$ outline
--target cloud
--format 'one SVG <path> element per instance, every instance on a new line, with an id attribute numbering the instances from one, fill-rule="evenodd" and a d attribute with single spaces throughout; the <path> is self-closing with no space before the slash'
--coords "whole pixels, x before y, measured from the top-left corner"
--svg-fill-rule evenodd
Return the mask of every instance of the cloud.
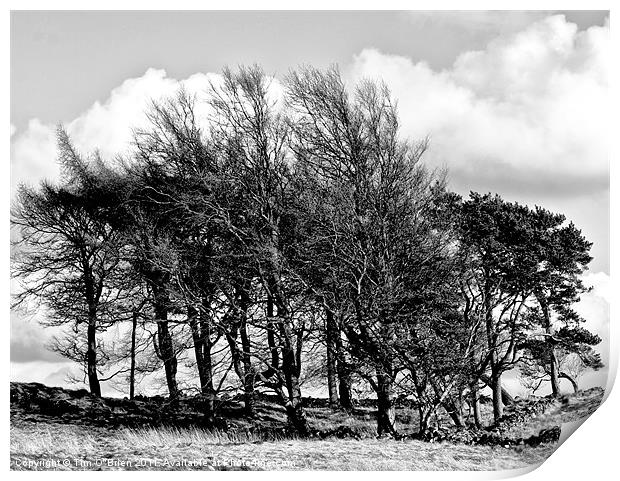
<path id="1" fill-rule="evenodd" d="M 483 50 L 462 53 L 448 70 L 435 71 L 424 62 L 413 63 L 409 58 L 385 54 L 373 49 L 363 50 L 348 68 L 350 79 L 382 78 L 391 88 L 399 103 L 404 133 L 415 138 L 431 136 L 431 149 L 428 158 L 433 164 L 449 166 L 450 177 L 458 187 L 516 192 L 541 192 L 562 195 L 589 194 L 607 188 L 609 172 L 607 130 L 608 94 L 609 26 L 595 26 L 581 32 L 561 14 L 545 18 L 518 32 L 498 36 Z"/>
<path id="2" fill-rule="evenodd" d="M 143 76 L 126 80 L 118 87 L 112 90 L 109 97 L 104 103 L 96 102 L 85 112 L 66 126 L 69 133 L 78 147 L 85 152 L 99 149 L 105 157 L 112 157 L 127 150 L 132 139 L 132 129 L 145 126 L 147 121 L 145 113 L 148 109 L 151 101 L 171 97 L 182 87 L 197 97 L 203 97 L 210 81 L 218 82 L 219 75 L 198 73 L 180 81 L 166 76 L 165 70 L 152 68 L 147 70 Z M 204 118 L 205 105 L 199 102 L 197 106 L 197 118 Z"/>
<path id="3" fill-rule="evenodd" d="M 609 24 L 580 31 L 562 15 L 550 16 L 532 23 L 539 15 L 506 15 L 495 12 L 469 12 L 466 16 L 450 12 L 427 19 L 444 24 L 468 22 L 482 29 L 496 25 L 499 19 L 515 27 L 505 29 L 481 50 L 461 53 L 450 68 L 436 72 L 423 60 L 416 63 L 406 57 L 385 54 L 373 49 L 363 50 L 346 69 L 351 80 L 367 77 L 384 79 L 398 99 L 404 132 L 414 138 L 431 137 L 431 147 L 427 159 L 432 165 L 448 167 L 453 187 L 459 190 L 490 190 L 518 194 L 571 196 L 597 193 L 608 188 L 608 106 Z M 126 80 L 112 91 L 106 100 L 96 102 L 77 118 L 65 124 L 80 151 L 88 152 L 98 148 L 106 158 L 125 152 L 131 140 L 131 129 L 144 124 L 149 99 L 173 95 L 182 83 L 191 92 L 203 95 L 210 81 L 217 81 L 220 75 L 197 73 L 182 81 L 167 77 L 165 70 L 149 69 L 140 77 Z M 25 131 L 11 135 L 12 185 L 20 181 L 36 182 L 45 177 L 56 178 L 59 170 L 55 163 L 54 127 L 33 119 Z"/>
<path id="4" fill-rule="evenodd" d="M 609 364 L 609 340 L 610 318 L 610 308 L 612 284 L 609 274 L 601 272 L 595 273 L 588 273 L 583 276 L 584 285 L 592 290 L 581 295 L 579 302 L 575 304 L 575 309 L 579 315 L 585 319 L 584 326 L 592 332 L 599 335 L 603 341 L 595 348 L 602 354 L 604 364 Z"/>
<path id="5" fill-rule="evenodd" d="M 165 71 L 160 69 L 149 69 L 140 77 L 128 79 L 111 91 L 109 97 L 103 102 L 97 101 L 78 117 L 66 123 L 65 127 L 79 151 L 86 155 L 98 149 L 104 157 L 108 159 L 128 151 L 132 138 L 132 129 L 146 125 L 146 112 L 151 101 L 173 96 L 183 85 L 188 92 L 201 97 L 211 81 L 217 82 L 219 75 L 197 73 L 183 80 L 178 80 L 168 77 Z M 22 182 L 33 185 L 44 179 L 55 180 L 59 177 L 60 171 L 56 161 L 55 125 L 44 124 L 37 119 L 32 119 L 24 132 L 15 132 L 11 128 L 11 189 L 13 194 L 18 184 Z M 205 104 L 200 104 L 199 114 L 204 114 Z"/>
<path id="6" fill-rule="evenodd" d="M 221 83 L 222 78 L 220 74 L 212 73 L 196 73 L 183 80 L 168 77 L 165 70 L 149 68 L 142 76 L 125 80 L 110 92 L 109 97 L 102 102 L 96 101 L 80 115 L 76 118 L 67 122 L 64 126 L 79 152 L 86 155 L 98 150 L 104 158 L 109 160 L 118 155 L 126 154 L 130 149 L 134 130 L 146 126 L 148 122 L 146 114 L 153 100 L 158 101 L 172 97 L 182 88 L 197 99 L 195 113 L 199 125 L 206 122 L 209 117 L 209 105 L 205 102 L 210 84 L 217 86 Z M 32 119 L 24 132 L 16 132 L 15 127 L 11 124 L 11 195 L 15 193 L 16 187 L 21 183 L 35 185 L 45 179 L 53 181 L 59 179 L 60 171 L 57 161 L 56 140 L 56 126 L 42 123 L 39 119 Z M 271 101 L 277 102 L 281 100 L 284 91 L 278 80 L 272 79 L 270 86 Z"/>
<path id="7" fill-rule="evenodd" d="M 13 194 L 20 183 L 34 183 L 44 179 L 56 179 L 60 173 L 56 162 L 55 137 L 53 126 L 44 125 L 37 119 L 31 119 L 28 124 L 27 129 L 21 133 L 16 132 L 11 137 L 10 153 L 11 157 L 11 193 Z"/>
<path id="8" fill-rule="evenodd" d="M 30 321 L 21 316 L 21 313 L 15 312 L 11 312 L 10 326 L 11 330 L 10 353 L 10 361 L 16 363 L 25 363 L 34 361 L 38 361 L 46 363 L 53 363 L 62 362 L 63 358 L 49 350 L 46 345 L 54 334 L 60 333 L 57 328 L 51 328 L 43 329 L 39 323 L 34 319 Z"/>
<path id="9" fill-rule="evenodd" d="M 13 382 L 35 382 L 46 383 L 52 381 L 52 385 L 66 387 L 70 386 L 66 379 L 65 375 L 71 373 L 75 374 L 79 367 L 67 361 L 54 363 L 50 363 L 38 361 L 32 361 L 25 363 L 19 363 L 11 362 L 10 367 L 10 380 Z"/>

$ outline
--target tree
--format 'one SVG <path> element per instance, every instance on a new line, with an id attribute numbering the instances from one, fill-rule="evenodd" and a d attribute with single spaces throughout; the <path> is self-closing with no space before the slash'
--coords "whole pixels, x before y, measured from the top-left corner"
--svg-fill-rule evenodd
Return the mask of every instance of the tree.
<path id="1" fill-rule="evenodd" d="M 551 349 L 549 338 L 546 334 L 542 336 L 533 336 L 522 343 L 521 348 L 525 351 L 520 363 L 521 373 L 534 392 L 546 381 L 552 383 L 553 375 L 552 367 L 555 362 L 555 372 L 558 378 L 566 378 L 571 384 L 575 393 L 578 391 L 578 379 L 586 369 L 598 370 L 603 367 L 600 355 L 592 348 L 601 342 L 601 338 L 580 326 L 572 327 L 564 326 L 552 334 Z M 551 393 L 558 397 L 559 388 Z"/>
<path id="2" fill-rule="evenodd" d="M 499 423 L 503 414 L 502 387 L 501 382 L 502 374 L 518 362 L 520 344 L 536 319 L 531 314 L 528 303 L 535 289 L 530 283 L 527 276 L 535 262 L 532 256 L 531 238 L 532 228 L 538 218 L 525 206 L 506 202 L 497 195 L 472 193 L 467 201 L 462 202 L 457 219 L 465 267 L 462 290 L 468 316 L 482 318 L 485 347 L 473 361 L 472 368 L 474 380 L 481 379 L 488 368 L 489 372 L 489 385 L 493 393 L 494 421 Z"/>
<path id="3" fill-rule="evenodd" d="M 86 338 L 84 343 L 74 336 L 66 338 L 71 345 L 56 344 L 62 354 L 84 363 L 91 393 L 101 396 L 99 372 L 97 333 L 102 331 L 119 319 L 123 301 L 131 288 L 123 284 L 123 266 L 119 254 L 119 233 L 106 221 L 105 208 L 91 190 L 94 177 L 102 174 L 105 168 L 97 155 L 91 165 L 78 154 L 65 131 L 61 127 L 58 131 L 59 158 L 64 174 L 60 187 L 44 181 L 38 189 L 21 186 L 11 213 L 11 224 L 18 229 L 19 238 L 13 247 L 13 276 L 20 278 L 22 290 L 17 294 L 14 306 L 26 305 L 30 300 L 41 304 L 49 310 L 48 325 L 72 325 L 76 332 L 82 326 L 86 326 Z"/>
<path id="4" fill-rule="evenodd" d="M 534 295 L 540 308 L 540 313 L 546 339 L 546 356 L 551 386 L 553 395 L 557 397 L 560 393 L 559 379 L 560 375 L 556 347 L 562 344 L 562 340 L 555 337 L 552 317 L 555 312 L 558 317 L 557 321 L 565 326 L 565 342 L 574 337 L 570 335 L 566 329 L 573 327 L 577 328 L 583 321 L 572 308 L 573 304 L 579 300 L 579 295 L 587 290 L 583 284 L 581 277 L 591 259 L 589 252 L 591 246 L 572 223 L 562 227 L 565 217 L 561 215 L 553 215 L 537 207 L 536 213 L 539 220 L 532 237 L 535 244 L 532 248 L 538 250 L 535 265 L 535 272 L 531 272 L 527 277 L 535 284 Z M 570 351 L 580 349 L 574 342 L 568 342 Z M 595 340 L 590 337 L 581 345 L 592 345 Z"/>
<path id="5" fill-rule="evenodd" d="M 269 355 L 260 361 L 267 367 L 259 376 L 262 383 L 276 391 L 286 409 L 290 423 L 299 434 L 308 435 L 309 429 L 302 403 L 300 383 L 302 341 L 305 324 L 294 317 L 294 301 L 304 289 L 291 271 L 285 249 L 287 237 L 294 237 L 294 224 L 289 217 L 287 207 L 292 201 L 289 186 L 289 127 L 283 116 L 278 112 L 267 78 L 259 67 L 246 68 L 242 67 L 237 74 L 225 69 L 222 84 L 211 88 L 210 105 L 214 112 L 212 138 L 213 145 L 231 168 L 228 172 L 227 187 L 244 202 L 240 217 L 232 221 L 225 211 L 221 213 L 222 220 L 227 223 L 230 230 L 246 247 L 252 269 L 249 274 L 255 274 L 265 296 L 264 311 Z"/>
<path id="6" fill-rule="evenodd" d="M 404 368 L 418 367 L 407 354 L 415 343 L 415 324 L 425 316 L 434 316 L 445 293 L 447 243 L 430 219 L 437 176 L 423 168 L 421 158 L 427 146 L 426 142 L 413 143 L 400 139 L 397 109 L 386 86 L 363 81 L 350 96 L 336 68 L 323 72 L 309 68 L 290 74 L 287 83 L 287 99 L 291 108 L 291 123 L 295 137 L 296 171 L 305 174 L 304 183 L 310 196 L 299 196 L 307 209 L 305 217 L 310 223 L 305 262 L 313 267 L 304 274 L 329 311 L 343 318 L 342 326 L 351 355 L 364 367 L 359 372 L 378 395 L 378 434 L 395 434 L 395 382 Z M 422 314 L 423 305 L 428 302 L 428 310 Z"/>

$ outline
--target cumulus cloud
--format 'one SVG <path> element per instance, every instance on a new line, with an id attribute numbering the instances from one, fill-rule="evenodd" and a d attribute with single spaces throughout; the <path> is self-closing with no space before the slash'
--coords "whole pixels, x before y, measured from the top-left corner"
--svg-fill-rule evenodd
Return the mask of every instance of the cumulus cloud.
<path id="1" fill-rule="evenodd" d="M 165 70 L 157 69 L 149 69 L 143 76 L 126 80 L 118 87 L 113 89 L 109 97 L 104 103 L 96 102 L 82 115 L 68 124 L 66 128 L 78 147 L 85 151 L 100 150 L 104 156 L 111 157 L 127 150 L 131 141 L 132 129 L 143 127 L 146 122 L 146 112 L 151 101 L 171 97 L 183 86 L 189 93 L 202 98 L 211 81 L 217 81 L 219 75 L 197 73 L 182 81 L 167 77 Z M 204 103 L 197 103 L 198 107 L 204 110 Z M 204 118 L 198 111 L 198 118 Z"/>
<path id="2" fill-rule="evenodd" d="M 46 344 L 49 340 L 52 334 L 50 329 L 43 330 L 37 322 L 30 322 L 12 313 L 11 318 L 10 360 L 14 363 L 21 363 L 35 361 L 50 363 L 59 362 L 63 360 L 60 356 L 47 349 Z"/>
<path id="3" fill-rule="evenodd" d="M 166 70 L 149 68 L 141 77 L 128 79 L 112 90 L 106 101 L 96 101 L 78 117 L 68 122 L 64 126 L 78 150 L 87 155 L 97 150 L 108 160 L 125 153 L 130 149 L 133 130 L 147 126 L 147 114 L 152 101 L 160 101 L 174 96 L 182 88 L 188 93 L 196 98 L 196 116 L 199 123 L 206 122 L 209 117 L 209 105 L 205 102 L 210 85 L 219 86 L 222 80 L 221 75 L 216 73 L 196 73 L 185 79 L 179 80 L 167 76 Z M 56 125 L 45 124 L 37 119 L 31 119 L 24 132 L 16 132 L 15 127 L 11 124 L 11 193 L 14 194 L 17 186 L 21 183 L 35 185 L 44 179 L 55 180 L 60 176 L 60 170 L 56 160 Z M 276 79 L 272 79 L 269 92 L 271 100 L 277 103 L 283 98 L 283 88 Z"/>
<path id="4" fill-rule="evenodd" d="M 111 158 L 128 150 L 132 137 L 132 129 L 143 127 L 146 122 L 146 114 L 150 101 L 173 96 L 182 86 L 190 93 L 199 97 L 203 96 L 211 80 L 217 82 L 219 75 L 197 73 L 183 80 L 178 80 L 168 77 L 165 71 L 160 69 L 149 69 L 140 77 L 126 80 L 120 85 L 112 90 L 108 98 L 103 102 L 97 101 L 78 117 L 66 123 L 65 127 L 78 149 L 86 154 L 98 149 L 105 158 Z M 56 160 L 55 125 L 46 124 L 32 118 L 24 132 L 15 132 L 12 127 L 11 146 L 12 194 L 19 183 L 35 184 L 44 179 L 56 180 L 60 172 Z M 200 104 L 203 110 L 205 104 Z"/>
<path id="5" fill-rule="evenodd" d="M 351 79 L 366 77 L 383 79 L 391 88 L 399 103 L 404 131 L 409 135 L 418 138 L 431 135 L 430 162 L 449 167 L 451 179 L 461 187 L 500 190 L 569 194 L 598 192 L 608 185 L 607 109 L 608 105 L 609 24 L 580 31 L 560 15 L 545 18 L 516 33 L 497 36 L 484 50 L 462 53 L 450 69 L 435 71 L 424 62 L 415 63 L 408 58 L 385 54 L 373 49 L 364 50 L 356 57 L 348 70 Z"/>
<path id="6" fill-rule="evenodd" d="M 13 194 L 18 185 L 22 183 L 30 184 L 45 179 L 56 179 L 60 173 L 56 162 L 55 137 L 53 126 L 45 125 L 37 119 L 31 119 L 28 124 L 27 129 L 21 133 L 17 132 L 12 135 L 10 151 L 11 159 L 11 190 Z"/>
<path id="7" fill-rule="evenodd" d="M 499 16 L 520 30 L 510 29 L 493 40 L 482 50 L 461 53 L 450 69 L 435 71 L 426 63 L 367 49 L 355 57 L 347 72 L 351 80 L 367 77 L 384 79 L 398 100 L 405 134 L 415 138 L 431 136 L 431 149 L 427 158 L 434 165 L 448 167 L 455 188 L 525 193 L 568 195 L 597 193 L 608 186 L 608 129 L 606 116 L 608 103 L 609 25 L 592 27 L 582 32 L 562 15 L 550 16 L 532 23 L 529 15 Z M 167 77 L 165 70 L 149 69 L 143 76 L 123 81 L 104 102 L 97 101 L 79 117 L 67 123 L 66 127 L 80 150 L 88 152 L 98 148 L 107 157 L 126 151 L 131 139 L 131 128 L 143 125 L 149 99 L 172 95 L 182 83 L 192 93 L 203 94 L 210 81 L 217 81 L 219 75 L 198 73 L 182 81 Z M 14 184 L 20 181 L 36 182 L 45 176 L 53 178 L 59 174 L 55 163 L 54 128 L 33 118 L 25 131 L 14 133 L 10 141 Z M 497 24 L 493 12 L 481 12 L 468 20 L 482 26 Z M 450 15 L 438 15 L 439 22 L 454 21 Z"/>
<path id="8" fill-rule="evenodd" d="M 592 289 L 591 291 L 582 295 L 580 301 L 576 304 L 575 309 L 585 320 L 584 328 L 585 327 L 602 338 L 602 342 L 594 348 L 600 353 L 605 367 L 601 370 L 597 372 L 589 372 L 585 373 L 581 381 L 582 387 L 588 387 L 606 384 L 609 373 L 610 357 L 610 340 L 609 336 L 610 322 L 610 307 L 612 284 L 610 278 L 606 273 L 599 272 L 597 273 L 589 273 L 584 276 L 584 284 Z"/>

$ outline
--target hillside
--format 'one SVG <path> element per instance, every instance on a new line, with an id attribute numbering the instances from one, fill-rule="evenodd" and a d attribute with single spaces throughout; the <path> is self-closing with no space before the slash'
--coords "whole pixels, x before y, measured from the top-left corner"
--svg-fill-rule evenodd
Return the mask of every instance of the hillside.
<path id="1" fill-rule="evenodd" d="M 207 425 L 199 409 L 199 397 L 185 397 L 174 410 L 163 397 L 141 398 L 134 400 L 93 397 L 84 390 L 72 391 L 35 384 L 11 383 L 11 469 L 309 469 L 448 470 L 456 469 L 479 470 L 510 469 L 541 463 L 554 451 L 562 423 L 577 420 L 590 414 L 601 403 L 602 389 L 593 389 L 558 399 L 538 398 L 517 401 L 516 405 L 507 409 L 503 429 L 455 431 L 444 422 L 425 440 L 416 439 L 415 409 L 401 405 L 397 412 L 398 429 L 403 435 L 402 440 L 376 438 L 372 401 L 350 413 L 331 411 L 320 398 L 304 400 L 314 437 L 304 440 L 298 439 L 287 431 L 285 412 L 268 396 L 260 397 L 256 417 L 250 420 L 242 415 L 241 404 L 233 399 L 220 404 L 220 419 L 215 427 Z"/>

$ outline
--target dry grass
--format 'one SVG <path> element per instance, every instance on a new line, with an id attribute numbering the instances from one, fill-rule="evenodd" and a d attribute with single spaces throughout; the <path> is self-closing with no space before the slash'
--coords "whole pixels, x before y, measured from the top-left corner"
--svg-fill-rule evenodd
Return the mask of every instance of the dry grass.
<path id="1" fill-rule="evenodd" d="M 18 406 L 11 408 L 11 468 L 15 470 L 94 470 L 98 469 L 147 470 L 151 469 L 164 470 L 262 469 L 279 470 L 486 470 L 517 469 L 542 463 L 555 450 L 555 445 L 504 447 L 425 442 L 412 440 L 375 439 L 376 413 L 370 408 L 357 408 L 353 414 L 332 410 L 326 407 L 307 407 L 308 421 L 314 430 L 329 431 L 344 427 L 350 432 L 358 434 L 361 439 L 300 439 L 283 435 L 286 416 L 283 407 L 263 401 L 258 407 L 255 419 L 228 415 L 229 430 L 223 431 L 194 428 L 111 428 L 82 424 L 79 420 L 43 415 Z M 601 390 L 564 396 L 547 407 L 546 411 L 508 429 L 510 435 L 528 437 L 550 427 L 585 417 L 599 405 L 602 394 Z M 411 432 L 418 424 L 415 410 L 403 408 L 397 411 L 397 430 L 403 434 Z M 491 417 L 490 406 L 483 406 L 486 419 Z"/>
<path id="2" fill-rule="evenodd" d="M 382 439 L 348 440 L 304 440 L 296 439 L 264 440 L 264 435 L 249 433 L 230 433 L 197 429 L 121 429 L 113 431 L 83 426 L 54 423 L 25 423 L 11 428 L 11 469 L 270 469 L 301 470 L 490 470 L 519 468 L 543 462 L 553 452 L 554 446 L 534 448 L 511 448 L 459 445 Z"/>

